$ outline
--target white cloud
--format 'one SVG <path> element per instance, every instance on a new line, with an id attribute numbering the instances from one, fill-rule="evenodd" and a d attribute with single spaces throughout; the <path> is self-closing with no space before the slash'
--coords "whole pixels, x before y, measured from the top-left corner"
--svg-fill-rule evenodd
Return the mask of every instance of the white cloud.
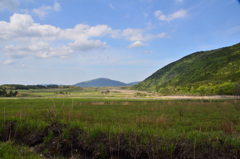
<path id="1" fill-rule="evenodd" d="M 74 43 L 72 43 L 68 44 L 76 50 L 85 51 L 94 49 L 101 48 L 106 44 L 106 42 L 102 42 L 99 40 L 93 40 L 81 39 L 77 39 L 79 40 L 75 40 Z"/>
<path id="2" fill-rule="evenodd" d="M 39 18 L 42 19 L 48 14 L 48 10 L 52 9 L 51 8 L 50 6 L 42 6 L 39 8 L 34 8 L 33 10 L 33 14 L 34 12 L 37 16 L 38 15 Z"/>
<path id="3" fill-rule="evenodd" d="M 7 9 L 12 10 L 13 11 L 17 9 L 15 8 L 17 8 L 19 4 L 17 0 L 0 0 L 0 10 Z"/>
<path id="4" fill-rule="evenodd" d="M 34 23 L 32 17 L 26 14 L 15 14 L 10 18 L 10 22 L 8 23 L 4 21 L 0 21 L 0 29 L 1 27 L 0 34 L 0 41 L 13 41 L 22 40 L 30 38 L 44 38 L 44 40 L 48 39 L 49 38 L 53 39 L 57 38 L 55 36 L 60 33 L 61 29 L 50 25 L 41 25 L 37 23 Z"/>
<path id="5" fill-rule="evenodd" d="M 160 10 L 155 11 L 154 14 L 159 20 L 164 21 L 171 21 L 175 19 L 182 18 L 186 17 L 187 15 L 187 11 L 183 9 L 179 10 L 173 13 L 168 15 L 164 15 L 162 11 Z"/>
<path id="6" fill-rule="evenodd" d="M 143 34 L 143 30 L 139 29 L 136 29 L 128 28 L 124 30 L 123 30 L 121 34 L 121 35 L 127 39 L 127 40 L 132 41 L 143 40 L 144 38 L 142 34 Z"/>
<path id="7" fill-rule="evenodd" d="M 139 48 L 145 46 L 146 46 L 146 44 L 140 41 L 137 41 L 133 43 L 128 46 L 128 48 Z"/>
<path id="8" fill-rule="evenodd" d="M 37 16 L 38 15 L 39 18 L 42 19 L 46 17 L 46 15 L 48 15 L 50 11 L 60 11 L 61 9 L 61 5 L 57 2 L 56 2 L 52 5 L 54 6 L 50 6 L 42 5 L 42 6 L 38 8 L 34 8 L 33 10 L 33 14 L 34 12 Z"/>
<path id="9" fill-rule="evenodd" d="M 61 37 L 62 38 L 74 40 L 77 39 L 87 39 L 91 37 L 100 37 L 108 35 L 110 35 L 114 34 L 114 32 L 111 27 L 107 26 L 108 25 L 103 25 L 91 26 L 82 24 L 78 24 L 72 29 L 70 29 L 62 30 L 60 35 Z"/>
<path id="10" fill-rule="evenodd" d="M 114 30 L 107 25 L 101 25 L 91 26 L 83 24 L 77 24 L 74 28 L 64 29 L 58 28 L 54 26 L 50 25 L 42 25 L 38 23 L 35 23 L 31 16 L 27 14 L 15 14 L 10 17 L 10 22 L 0 21 L 0 41 L 4 41 L 4 45 L 0 46 L 0 51 L 4 52 L 8 56 L 14 58 L 20 58 L 30 56 L 40 58 L 52 58 L 50 57 L 66 58 L 71 56 L 75 53 L 85 51 L 103 48 L 106 48 L 106 42 L 100 39 L 103 37 L 106 37 L 124 39 L 133 42 L 135 42 L 128 46 L 129 48 L 136 47 L 141 47 L 145 45 L 142 41 L 148 41 L 157 38 L 165 38 L 167 34 L 165 33 L 155 34 L 147 34 L 144 30 L 140 29 L 135 29 L 129 28 L 122 30 Z"/>
<path id="11" fill-rule="evenodd" d="M 19 45 L 9 45 L 4 47 L 3 50 L 7 55 L 8 56 L 15 58 L 21 58 L 27 56 L 32 56 L 40 58 L 46 58 L 55 57 L 66 58 L 70 56 L 73 52 L 74 51 L 70 48 L 66 46 L 62 46 L 58 48 L 54 47 L 50 47 L 47 42 L 32 42 L 31 44 Z"/>
<path id="12" fill-rule="evenodd" d="M 90 27 L 88 31 L 88 35 L 91 36 L 97 37 L 102 36 L 104 36 L 108 34 L 111 34 L 112 30 L 112 28 L 111 28 L 106 25 L 98 25 L 94 27 Z"/>
<path id="13" fill-rule="evenodd" d="M 101 48 L 107 43 L 102 41 L 98 39 L 91 39 L 94 37 L 101 37 L 113 34 L 116 31 L 112 31 L 112 29 L 106 25 L 102 25 L 92 26 L 80 24 L 75 26 L 74 28 L 66 29 L 65 30 L 49 25 L 41 25 L 33 21 L 32 17 L 26 14 L 15 14 L 10 18 L 10 22 L 0 21 L 0 40 L 9 43 L 0 49 L 8 55 L 8 56 L 17 58 L 22 57 L 29 56 L 33 56 L 41 58 L 57 57 L 64 58 L 69 57 L 75 51 L 84 51 Z M 58 45 L 58 41 L 62 41 L 63 45 Z"/>

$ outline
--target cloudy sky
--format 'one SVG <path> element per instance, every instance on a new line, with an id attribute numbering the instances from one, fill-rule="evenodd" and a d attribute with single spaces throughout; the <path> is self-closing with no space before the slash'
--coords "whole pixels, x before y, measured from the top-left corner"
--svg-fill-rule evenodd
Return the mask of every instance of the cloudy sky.
<path id="1" fill-rule="evenodd" d="M 47 84 L 51 83 L 60 84 L 74 84 L 83 81 L 101 77 L 104 77 L 125 82 L 139 81 L 143 80 L 162 67 L 189 54 L 198 51 L 209 50 L 232 45 L 240 42 L 240 6 L 238 0 L 120 0 L 0 0 L 0 84 L 10 84 L 14 83 L 23 84 Z"/>

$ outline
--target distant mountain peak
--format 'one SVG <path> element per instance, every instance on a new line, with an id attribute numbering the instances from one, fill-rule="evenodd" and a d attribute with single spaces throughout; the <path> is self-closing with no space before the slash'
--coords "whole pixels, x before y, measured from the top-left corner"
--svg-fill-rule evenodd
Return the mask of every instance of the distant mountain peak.
<path id="1" fill-rule="evenodd" d="M 87 81 L 81 82 L 73 85 L 73 86 L 86 87 L 108 87 L 106 86 L 112 87 L 127 86 L 132 86 L 132 85 L 140 82 L 131 83 L 127 84 L 119 81 L 113 80 L 106 78 L 101 77 L 101 78 L 94 79 Z"/>

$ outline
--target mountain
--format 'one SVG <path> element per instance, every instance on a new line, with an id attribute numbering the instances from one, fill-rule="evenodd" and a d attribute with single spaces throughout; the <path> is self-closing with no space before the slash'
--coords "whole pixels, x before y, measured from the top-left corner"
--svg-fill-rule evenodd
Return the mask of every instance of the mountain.
<path id="1" fill-rule="evenodd" d="M 133 83 L 131 83 L 127 84 L 122 82 L 109 79 L 105 78 L 100 78 L 96 79 L 88 81 L 82 82 L 75 84 L 74 85 L 74 86 L 85 87 L 100 87 L 111 86 L 115 87 L 122 86 L 131 86 L 135 84 Z"/>
<path id="2" fill-rule="evenodd" d="M 156 91 L 163 94 L 203 94 L 233 94 L 239 89 L 240 75 L 240 43 L 237 44 L 232 46 L 209 51 L 203 51 L 194 53 L 184 57 L 160 69 L 147 78 L 143 81 L 136 85 L 132 87 L 132 89 L 143 90 Z"/>

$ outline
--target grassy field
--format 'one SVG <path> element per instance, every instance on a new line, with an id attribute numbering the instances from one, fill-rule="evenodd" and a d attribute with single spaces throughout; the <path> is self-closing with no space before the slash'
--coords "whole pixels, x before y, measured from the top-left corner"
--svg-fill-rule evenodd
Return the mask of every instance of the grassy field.
<path id="1" fill-rule="evenodd" d="M 33 147 L 34 150 L 47 156 L 62 156 L 66 158 L 74 157 L 77 158 L 143 158 L 179 158 L 188 156 L 190 158 L 196 157 L 200 158 L 207 154 L 211 158 L 221 157 L 228 158 L 236 158 L 240 157 L 240 104 L 237 99 L 211 100 L 171 100 L 141 99 L 126 99 L 126 97 L 135 97 L 135 93 L 131 95 L 117 92 L 114 94 L 102 94 L 97 91 L 86 91 L 79 93 L 75 90 L 68 90 L 36 90 L 31 93 L 31 90 L 22 94 L 26 93 L 35 98 L 4 98 L 0 99 L 0 139 L 3 141 L 9 141 L 26 145 Z M 57 95 L 52 93 L 61 91 L 70 92 L 70 95 Z M 35 96 L 42 96 L 38 98 Z M 36 140 L 35 144 L 32 143 Z"/>
<path id="2" fill-rule="evenodd" d="M 38 89 L 22 90 L 18 90 L 19 94 L 19 98 L 29 97 L 33 98 L 34 97 L 41 98 L 39 97 L 63 98 L 109 98 L 113 97 L 116 98 L 120 98 L 135 97 L 137 91 L 132 91 L 128 90 L 126 91 L 133 92 L 131 93 L 124 93 L 117 91 L 119 90 L 127 90 L 119 87 L 118 90 L 114 90 L 114 88 L 112 87 L 95 87 L 91 88 L 66 88 L 46 89 Z M 108 91 L 109 90 L 111 90 L 112 91 L 108 93 L 104 93 Z"/>

